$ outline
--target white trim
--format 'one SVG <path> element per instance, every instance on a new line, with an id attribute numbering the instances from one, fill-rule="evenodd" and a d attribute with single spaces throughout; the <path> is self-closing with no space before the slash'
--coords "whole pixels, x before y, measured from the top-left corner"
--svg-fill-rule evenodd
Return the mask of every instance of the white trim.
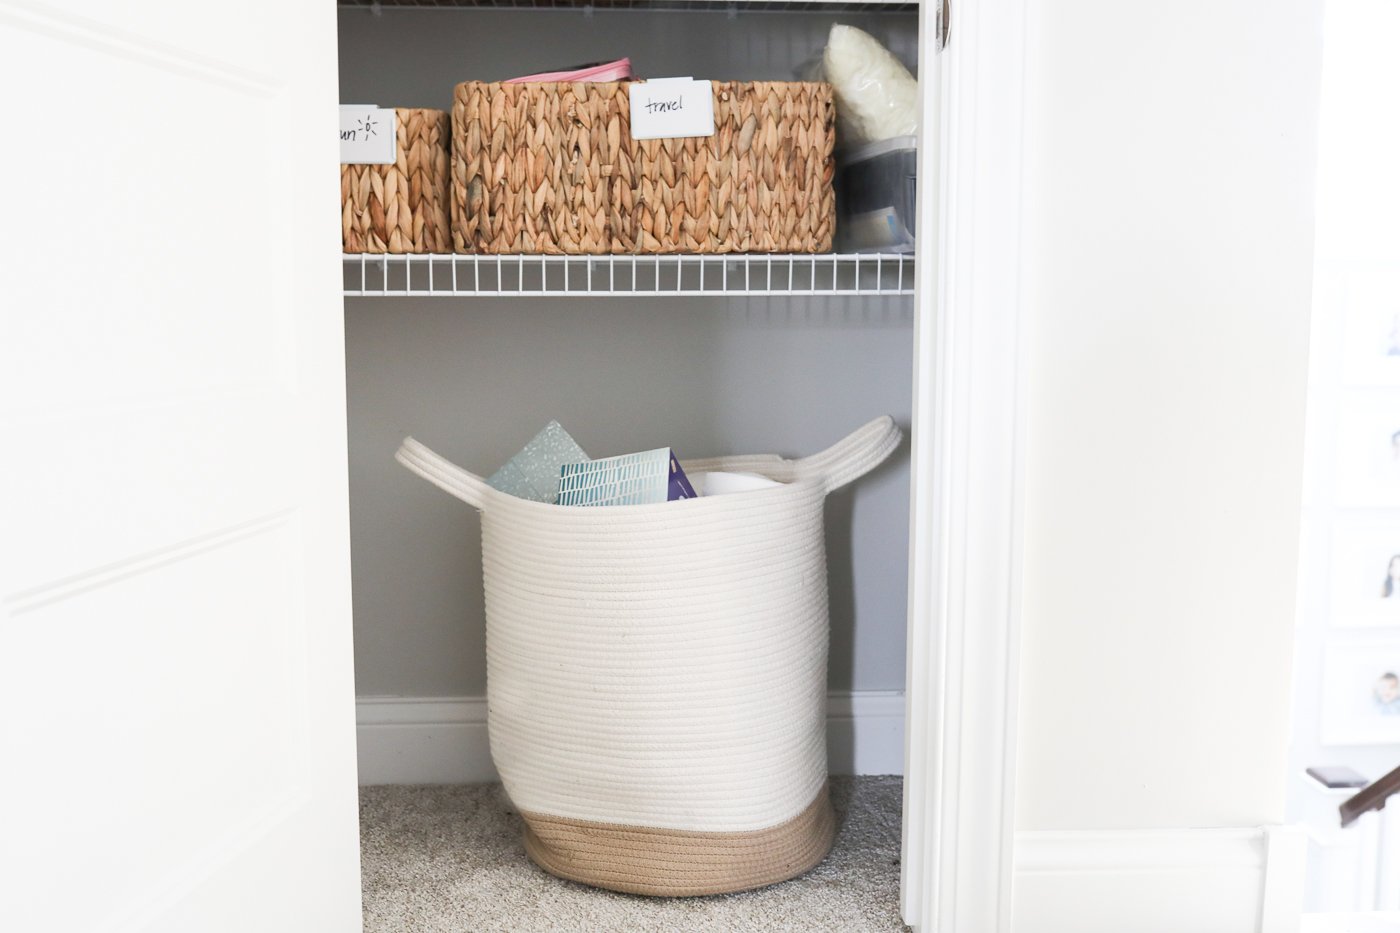
<path id="1" fill-rule="evenodd" d="M 1266 862 L 1265 832 L 1258 828 L 1225 829 L 1115 831 L 1060 831 L 1020 832 L 1016 834 L 1015 870 L 1019 876 L 1038 874 L 1094 874 L 1130 872 L 1166 872 L 1197 869 L 1216 871 L 1239 869 L 1261 870 Z"/>
<path id="2" fill-rule="evenodd" d="M 491 763 L 487 727 L 487 704 L 484 697 L 417 698 L 413 697 L 366 697 L 356 700 L 360 784 L 410 784 L 491 782 L 499 779 Z M 828 760 L 833 774 L 899 774 L 903 766 L 904 696 L 898 691 L 833 692 L 828 698 Z"/>
<path id="3" fill-rule="evenodd" d="M 402 784 L 473 783 L 497 781 L 498 777 L 490 760 L 485 697 L 429 698 L 397 697 L 357 698 L 356 711 L 359 784 Z"/>
<path id="4" fill-rule="evenodd" d="M 828 694 L 827 744 L 829 766 L 832 774 L 876 775 L 902 774 L 904 764 L 903 747 L 905 716 L 905 699 L 902 691 L 859 691 Z"/>
<path id="5" fill-rule="evenodd" d="M 77 47 L 157 68 L 178 76 L 225 86 L 237 91 L 268 97 L 281 92 L 286 83 L 284 78 L 262 71 L 246 68 L 236 62 L 201 53 L 185 45 L 159 41 L 148 36 L 121 28 L 110 22 L 33 4 L 6 3 L 0 11 L 0 22 Z"/>
<path id="6" fill-rule="evenodd" d="M 1394 933 L 1400 926 L 1400 911 L 1364 911 L 1340 913 L 1336 912 L 1314 913 L 1307 913 L 1302 916 L 1299 928 L 1306 933 Z"/>
<path id="7" fill-rule="evenodd" d="M 1261 933 L 1296 933 L 1300 929 L 1306 889 L 1308 834 L 1302 826 L 1271 826 L 1264 830 L 1266 838 L 1266 866 L 1260 927 Z"/>
<path id="8" fill-rule="evenodd" d="M 920 174 L 920 197 L 913 437 L 904 846 L 901 908 L 905 922 L 921 933 L 1003 933 L 1010 927 L 1019 632 L 1021 507 L 1024 394 L 1020 274 L 1021 179 L 1026 0 L 963 0 L 953 6 L 950 44 L 934 58 L 932 2 L 923 4 L 921 59 L 941 66 L 925 68 Z"/>
<path id="9" fill-rule="evenodd" d="M 1233 930 L 1263 933 L 1296 933 L 1306 855 L 1304 834 L 1296 828 L 1275 826 L 1259 828 L 1119 831 L 1025 832 L 1015 834 L 1016 926 L 1018 933 L 1038 933 L 1073 929 L 1080 933 L 1132 930 L 1136 933 L 1177 933 L 1184 930 Z"/>

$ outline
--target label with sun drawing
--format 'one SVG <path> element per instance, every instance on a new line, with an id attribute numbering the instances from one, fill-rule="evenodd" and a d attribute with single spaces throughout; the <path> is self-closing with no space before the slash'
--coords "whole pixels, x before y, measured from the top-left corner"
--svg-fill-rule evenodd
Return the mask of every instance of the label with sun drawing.
<path id="1" fill-rule="evenodd" d="M 396 160 L 396 113 L 393 109 L 381 108 L 371 105 L 340 105 L 340 160 L 342 164 L 393 164 Z"/>

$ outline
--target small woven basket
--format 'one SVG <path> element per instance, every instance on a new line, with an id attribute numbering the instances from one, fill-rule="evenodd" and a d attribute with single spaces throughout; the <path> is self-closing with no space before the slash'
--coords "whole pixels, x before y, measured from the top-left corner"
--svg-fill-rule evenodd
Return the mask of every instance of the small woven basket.
<path id="1" fill-rule="evenodd" d="M 450 251 L 448 192 L 449 182 L 448 162 L 449 116 L 442 110 L 398 108 L 396 112 L 396 161 L 392 164 L 346 164 L 341 166 L 342 224 L 343 251 L 347 253 L 425 253 Z"/>
<path id="2" fill-rule="evenodd" d="M 637 254 L 763 252 L 830 252 L 834 227 L 834 100 L 831 86 L 823 83 L 713 82 L 715 135 L 680 139 L 636 140 L 631 137 L 627 83 L 568 83 L 512 84 L 465 82 L 455 88 L 452 119 L 452 221 L 454 250 L 465 253 Z"/>

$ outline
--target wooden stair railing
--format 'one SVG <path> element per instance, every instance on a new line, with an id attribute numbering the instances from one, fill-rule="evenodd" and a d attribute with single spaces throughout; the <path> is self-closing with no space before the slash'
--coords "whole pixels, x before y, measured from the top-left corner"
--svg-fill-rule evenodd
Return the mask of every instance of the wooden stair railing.
<path id="1" fill-rule="evenodd" d="M 1382 777 L 1370 783 L 1340 805 L 1339 809 L 1342 827 L 1347 826 L 1366 813 L 1383 809 L 1388 798 L 1400 791 L 1400 766 Z"/>

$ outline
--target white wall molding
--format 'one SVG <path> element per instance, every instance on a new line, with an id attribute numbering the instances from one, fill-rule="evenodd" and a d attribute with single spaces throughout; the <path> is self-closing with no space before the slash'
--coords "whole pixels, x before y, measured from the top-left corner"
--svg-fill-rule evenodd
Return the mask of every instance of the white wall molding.
<path id="1" fill-rule="evenodd" d="M 905 698 L 902 691 L 859 691 L 829 694 L 828 699 L 827 740 L 829 765 L 833 774 L 879 775 L 903 773 L 904 753 Z"/>
<path id="2" fill-rule="evenodd" d="M 1304 833 L 1293 827 L 1119 831 L 1018 832 L 1015 836 L 1014 903 L 1017 933 L 1122 933 L 1179 933 L 1184 930 L 1229 933 L 1293 933 L 1297 928 L 1306 856 Z"/>
<path id="3" fill-rule="evenodd" d="M 408 697 L 358 697 L 356 711 L 359 784 L 395 784 L 477 783 L 499 780 L 489 756 L 486 698 L 480 697 L 422 698 Z"/>
<path id="4" fill-rule="evenodd" d="M 416 698 L 410 697 L 366 697 L 356 700 L 360 784 L 474 783 L 499 780 L 489 756 L 486 698 L 480 697 Z M 903 772 L 904 696 L 898 691 L 835 692 L 828 697 L 828 752 L 832 774 L 895 774 Z"/>
<path id="5" fill-rule="evenodd" d="M 1025 388 L 1021 282 L 1022 173 L 1027 7 L 1025 0 L 970 0 L 953 4 L 949 44 L 935 57 L 935 0 L 925 0 L 921 9 L 921 60 L 937 66 L 921 68 L 922 94 L 916 311 L 907 693 L 908 717 L 901 908 L 904 921 L 920 933 L 1005 933 L 1010 929 L 1016 757 Z"/>

